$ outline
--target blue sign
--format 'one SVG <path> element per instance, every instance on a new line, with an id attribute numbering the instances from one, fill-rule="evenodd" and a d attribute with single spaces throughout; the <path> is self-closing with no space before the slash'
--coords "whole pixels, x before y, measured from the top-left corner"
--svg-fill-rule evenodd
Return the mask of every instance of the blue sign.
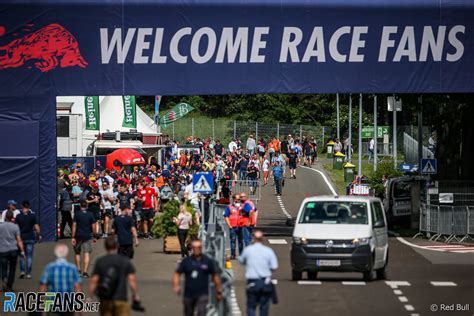
<path id="1" fill-rule="evenodd" d="M 193 175 L 193 192 L 197 193 L 208 194 L 212 194 L 213 192 L 213 187 L 214 183 L 212 173 L 208 172 L 198 172 L 194 174 Z"/>
<path id="2" fill-rule="evenodd" d="M 437 160 L 435 159 L 422 159 L 421 164 L 421 168 L 422 174 L 437 174 Z"/>
<path id="3" fill-rule="evenodd" d="M 417 166 L 413 164 L 407 164 L 405 163 L 400 165 L 400 170 L 403 172 L 409 173 L 412 172 L 412 173 L 417 171 Z"/>

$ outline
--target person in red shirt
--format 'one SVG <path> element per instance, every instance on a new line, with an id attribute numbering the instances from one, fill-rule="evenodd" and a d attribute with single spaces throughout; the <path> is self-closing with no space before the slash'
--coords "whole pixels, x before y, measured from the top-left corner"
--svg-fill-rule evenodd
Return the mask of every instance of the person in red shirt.
<path id="1" fill-rule="evenodd" d="M 145 238 L 151 238 L 149 233 L 149 229 L 153 223 L 154 216 L 155 211 L 156 197 L 157 195 L 155 190 L 150 186 L 150 181 L 145 181 L 140 182 L 138 187 L 137 194 L 137 198 L 141 203 L 141 210 L 140 217 L 141 215 L 143 233 Z"/>

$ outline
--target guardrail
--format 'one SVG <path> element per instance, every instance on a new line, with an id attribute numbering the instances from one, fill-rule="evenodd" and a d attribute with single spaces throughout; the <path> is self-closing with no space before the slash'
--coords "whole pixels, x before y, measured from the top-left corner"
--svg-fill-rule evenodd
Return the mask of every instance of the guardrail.
<path id="1" fill-rule="evenodd" d="M 468 239 L 472 239 L 474 235 L 474 206 L 456 206 L 432 205 L 422 204 L 420 207 L 420 215 L 419 232 L 413 238 L 421 235 L 425 235 L 433 241 L 442 241 L 449 243 L 454 241 L 458 242 L 462 242 Z"/>
<path id="2" fill-rule="evenodd" d="M 223 299 L 221 302 L 217 302 L 215 295 L 214 283 L 209 280 L 209 299 L 207 316 L 211 316 L 220 315 L 218 316 L 231 315 L 231 309 L 232 305 L 230 300 L 232 295 L 233 277 L 230 271 L 226 269 L 225 265 L 226 259 L 226 246 L 229 242 L 229 231 L 224 218 L 224 212 L 226 205 L 218 205 L 215 201 L 211 201 L 209 205 L 209 219 L 207 225 L 207 229 L 203 230 L 200 237 L 203 243 L 204 249 L 204 253 L 215 262 L 217 273 L 220 275 L 222 283 L 222 293 Z"/>

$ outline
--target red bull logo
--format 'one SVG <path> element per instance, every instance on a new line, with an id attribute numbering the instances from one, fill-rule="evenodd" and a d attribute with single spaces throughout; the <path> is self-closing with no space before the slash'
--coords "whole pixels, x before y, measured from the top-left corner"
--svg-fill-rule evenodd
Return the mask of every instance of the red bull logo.
<path id="1" fill-rule="evenodd" d="M 21 67 L 30 62 L 34 62 L 34 67 L 43 72 L 48 72 L 58 67 L 63 68 L 77 66 L 85 68 L 88 64 L 82 56 L 79 49 L 79 44 L 73 35 L 66 29 L 62 26 L 54 23 L 12 41 L 6 45 L 0 47 L 0 69 L 15 68 Z M 0 26 L 0 36 L 5 32 L 5 28 Z"/>

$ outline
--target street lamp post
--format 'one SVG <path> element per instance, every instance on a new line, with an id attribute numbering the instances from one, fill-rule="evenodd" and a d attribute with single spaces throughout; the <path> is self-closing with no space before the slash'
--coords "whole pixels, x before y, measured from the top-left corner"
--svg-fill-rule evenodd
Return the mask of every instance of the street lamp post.
<path id="1" fill-rule="evenodd" d="M 359 96 L 359 128 L 358 147 L 358 172 L 359 180 L 362 175 L 362 93 L 360 93 Z"/>
<path id="2" fill-rule="evenodd" d="M 374 110 L 374 165 L 373 170 L 376 171 L 377 171 L 377 144 L 378 138 L 377 119 L 377 95 L 374 95 L 374 102 L 373 106 Z"/>
<path id="3" fill-rule="evenodd" d="M 350 162 L 352 162 L 351 157 L 352 159 L 352 96 L 353 95 L 349 94 L 349 122 L 348 141 L 348 146 L 347 151 L 348 149 L 347 155 L 349 163 Z"/>

